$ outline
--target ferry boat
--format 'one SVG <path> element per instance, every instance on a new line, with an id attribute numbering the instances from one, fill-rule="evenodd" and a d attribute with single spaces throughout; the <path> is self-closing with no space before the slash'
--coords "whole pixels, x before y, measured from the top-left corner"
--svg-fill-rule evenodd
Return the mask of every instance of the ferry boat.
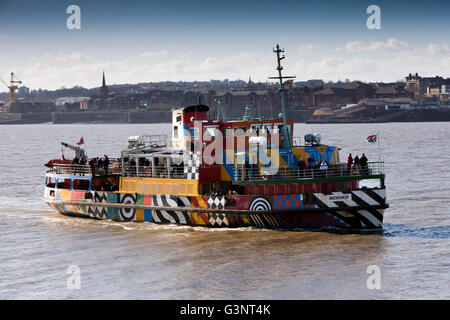
<path id="1" fill-rule="evenodd" d="M 172 111 L 171 140 L 165 135 L 129 137 L 127 148 L 115 159 L 88 158 L 81 145 L 72 145 L 62 142 L 63 146 L 72 149 L 75 154 L 74 159 L 53 159 L 46 164 L 49 168 L 46 174 L 43 200 L 51 207 L 61 213 L 70 216 L 133 222 L 143 222 L 224 228 L 248 227 L 278 229 L 336 230 L 382 230 L 384 210 L 389 207 L 386 201 L 384 162 L 370 162 L 363 166 L 350 166 L 340 162 L 339 147 L 322 144 L 320 134 L 306 134 L 302 140 L 293 137 L 294 121 L 286 118 L 285 91 L 285 80 L 293 77 L 282 77 L 281 55 L 284 51 L 277 45 L 275 49 L 282 111 L 278 119 L 252 119 L 247 108 L 242 119 L 228 120 L 224 108 L 219 104 L 216 119 L 211 120 L 208 106 L 201 104 L 181 107 Z M 359 186 L 363 181 L 373 180 L 375 187 Z"/>

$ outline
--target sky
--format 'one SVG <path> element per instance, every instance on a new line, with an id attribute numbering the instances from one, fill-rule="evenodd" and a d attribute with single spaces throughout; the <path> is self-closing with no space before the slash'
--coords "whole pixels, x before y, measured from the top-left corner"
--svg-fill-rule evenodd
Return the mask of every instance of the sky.
<path id="1" fill-rule="evenodd" d="M 285 49 L 286 58 L 283 62 L 286 75 L 296 75 L 296 80 L 319 79 L 326 81 L 351 80 L 388 82 L 402 80 L 408 74 L 417 72 L 421 75 L 450 77 L 450 0 L 433 0 L 416 2 L 400 0 L 380 1 L 320 1 L 214 0 L 118 1 L 52 0 L 42 1 L 20 0 L 0 0 L 0 78 L 7 81 L 9 73 L 13 71 L 24 84 L 32 89 L 55 89 L 79 85 L 89 88 L 100 86 L 103 70 L 108 84 L 172 81 L 207 81 L 213 79 L 238 79 L 264 82 L 276 74 L 273 47 L 278 44 Z M 66 22 L 73 14 L 65 12 L 71 4 L 80 7 L 80 29 L 69 29 Z M 380 29 L 368 29 L 367 22 L 373 14 L 366 11 L 371 4 L 380 7 Z"/>

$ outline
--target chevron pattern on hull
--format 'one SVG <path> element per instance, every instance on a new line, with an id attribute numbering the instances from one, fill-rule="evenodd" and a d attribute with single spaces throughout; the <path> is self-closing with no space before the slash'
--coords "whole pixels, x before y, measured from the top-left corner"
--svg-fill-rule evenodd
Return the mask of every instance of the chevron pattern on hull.
<path id="1" fill-rule="evenodd" d="M 347 228 L 370 229 L 377 229 L 381 228 L 383 220 L 384 209 L 370 208 L 374 206 L 384 206 L 386 203 L 385 189 L 363 189 L 361 190 L 356 190 L 349 193 L 334 192 L 330 193 L 314 193 L 314 201 L 319 208 L 323 208 L 326 213 L 334 216 L 345 223 Z M 367 209 L 357 209 L 355 208 L 361 206 L 367 206 Z M 344 207 L 347 209 L 340 211 L 335 210 L 340 207 Z M 326 211 L 331 208 L 334 210 Z"/>
<path id="2" fill-rule="evenodd" d="M 154 222 L 163 224 L 167 224 L 171 223 L 176 224 L 191 225 L 190 217 L 188 213 L 184 211 L 177 211 L 176 208 L 181 207 L 191 207 L 191 203 L 187 197 L 183 197 L 170 195 L 154 195 L 152 199 L 154 205 L 164 207 L 170 207 L 175 210 L 153 210 L 152 218 Z"/>

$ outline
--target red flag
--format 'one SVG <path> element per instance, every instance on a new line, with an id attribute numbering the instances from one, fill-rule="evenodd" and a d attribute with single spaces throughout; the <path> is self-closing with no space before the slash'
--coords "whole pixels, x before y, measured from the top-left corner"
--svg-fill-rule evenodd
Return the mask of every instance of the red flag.
<path id="1" fill-rule="evenodd" d="M 372 135 L 368 137 L 367 137 L 366 141 L 370 143 L 375 143 L 377 140 L 377 135 Z"/>
<path id="2" fill-rule="evenodd" d="M 82 136 L 80 140 L 78 141 L 80 142 L 78 142 L 75 144 L 80 145 L 84 144 L 84 141 Z"/>

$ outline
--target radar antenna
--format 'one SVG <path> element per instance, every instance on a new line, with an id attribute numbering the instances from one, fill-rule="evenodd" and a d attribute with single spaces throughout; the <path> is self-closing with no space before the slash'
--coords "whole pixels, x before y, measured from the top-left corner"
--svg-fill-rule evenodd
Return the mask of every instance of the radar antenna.
<path id="1" fill-rule="evenodd" d="M 287 125 L 286 118 L 286 113 L 285 90 L 285 84 L 283 83 L 283 79 L 292 79 L 296 76 L 282 76 L 283 67 L 281 66 L 281 62 L 285 57 L 284 55 L 280 57 L 280 53 L 284 53 L 284 49 L 280 49 L 279 45 L 277 43 L 276 49 L 273 49 L 273 52 L 277 54 L 277 64 L 278 76 L 273 77 L 269 77 L 269 79 L 278 79 L 280 88 L 279 88 L 281 99 L 282 112 L 283 124 L 282 132 L 283 142 L 281 146 L 283 148 L 291 148 L 292 145 L 291 142 L 289 129 Z"/>

